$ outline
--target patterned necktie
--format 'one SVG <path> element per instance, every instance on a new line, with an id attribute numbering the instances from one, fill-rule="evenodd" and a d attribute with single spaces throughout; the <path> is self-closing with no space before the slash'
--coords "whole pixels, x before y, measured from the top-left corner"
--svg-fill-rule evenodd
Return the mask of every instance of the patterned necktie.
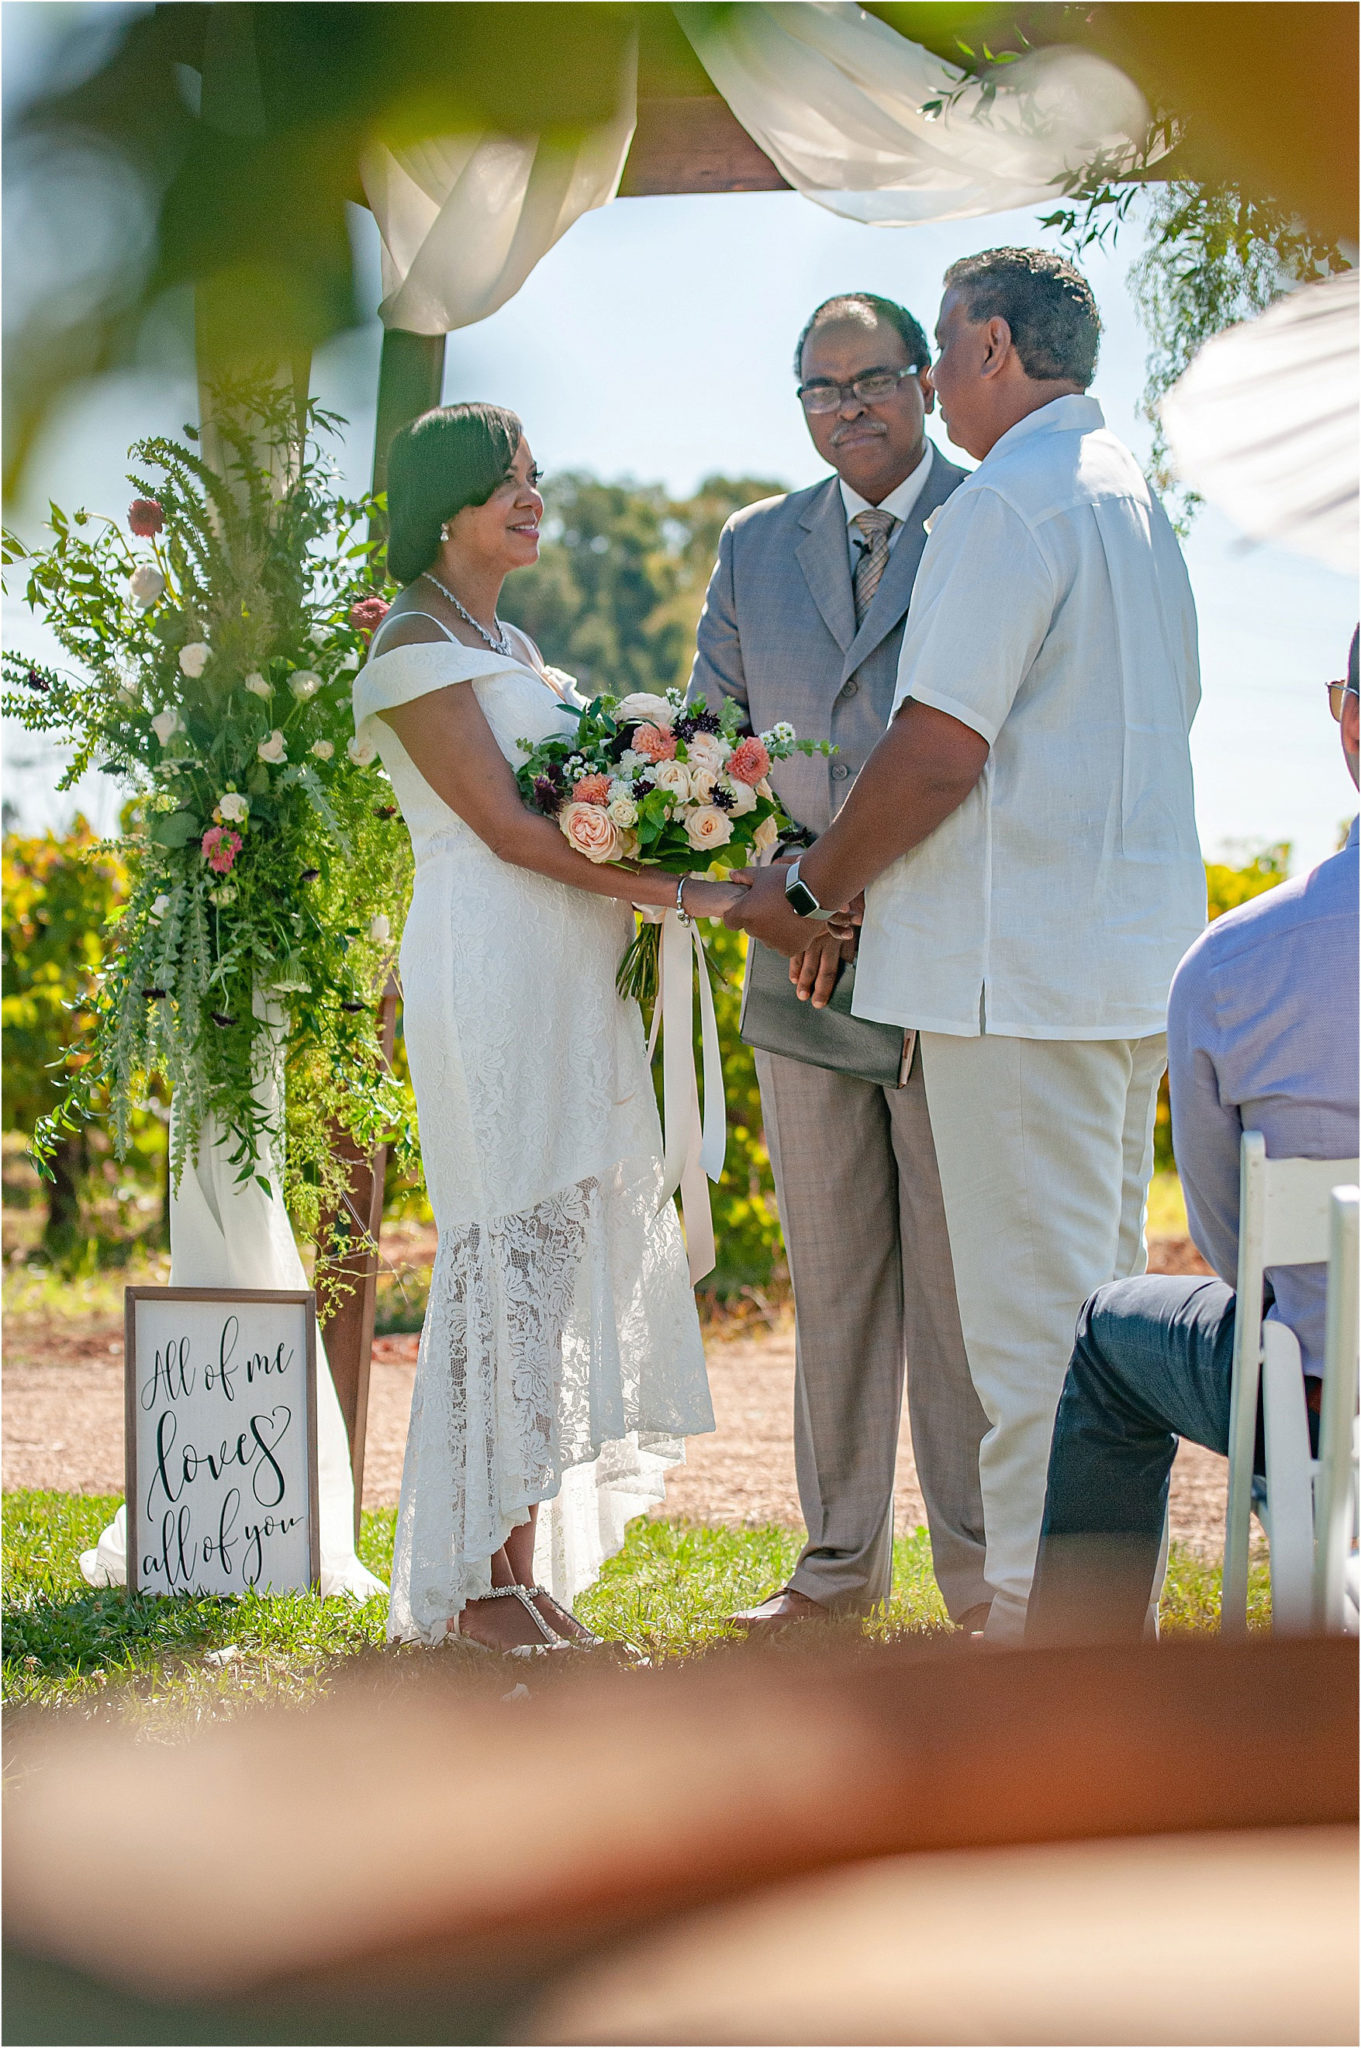
<path id="1" fill-rule="evenodd" d="M 861 551 L 854 573 L 854 598 L 857 630 L 863 622 L 889 559 L 889 536 L 898 522 L 894 515 L 880 508 L 856 513 L 851 523 L 869 544 Z"/>

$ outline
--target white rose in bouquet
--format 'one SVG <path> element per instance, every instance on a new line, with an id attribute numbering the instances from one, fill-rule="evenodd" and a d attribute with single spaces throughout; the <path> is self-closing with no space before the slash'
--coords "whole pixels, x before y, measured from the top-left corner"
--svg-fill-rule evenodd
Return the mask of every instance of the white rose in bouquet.
<path id="1" fill-rule="evenodd" d="M 691 779 L 688 766 L 675 759 L 653 763 L 649 772 L 655 787 L 664 791 L 683 804 L 691 793 Z"/>
<path id="2" fill-rule="evenodd" d="M 134 601 L 144 610 L 154 604 L 165 591 L 165 578 L 161 571 L 152 564 L 140 564 L 132 572 L 129 578 L 129 590 Z"/>
<path id="3" fill-rule="evenodd" d="M 701 767 L 715 774 L 721 771 L 732 751 L 730 746 L 718 735 L 706 732 L 698 732 L 686 743 L 687 761 L 691 768 Z"/>
<path id="4" fill-rule="evenodd" d="M 294 697 L 300 701 L 309 700 L 321 687 L 321 679 L 315 672 L 300 670 L 293 673 L 290 679 L 289 686 Z"/>
<path id="5" fill-rule="evenodd" d="M 246 796 L 233 790 L 225 792 L 219 799 L 214 813 L 221 822 L 237 823 L 246 819 L 249 814 L 249 802 Z"/>
<path id="6" fill-rule="evenodd" d="M 356 736 L 348 742 L 347 753 L 351 762 L 358 766 L 364 767 L 372 764 L 376 757 L 376 748 L 371 741 Z"/>
<path id="7" fill-rule="evenodd" d="M 184 730 L 183 722 L 178 711 L 173 708 L 165 708 L 151 719 L 151 727 L 162 746 L 167 744 L 173 735 Z"/>
<path id="8" fill-rule="evenodd" d="M 633 693 L 622 699 L 614 713 L 617 723 L 628 724 L 645 722 L 655 724 L 665 730 L 670 730 L 673 714 L 672 707 L 666 698 L 650 693 Z"/>
<path id="9" fill-rule="evenodd" d="M 621 830 L 627 830 L 636 824 L 638 816 L 637 804 L 627 797 L 614 798 L 608 805 L 607 812 L 610 821 Z"/>
<path id="10" fill-rule="evenodd" d="M 274 729 L 266 740 L 258 744 L 257 755 L 261 761 L 272 765 L 280 763 L 286 758 L 286 744 L 283 733 L 278 729 Z"/>
<path id="11" fill-rule="evenodd" d="M 775 848 L 779 840 L 779 830 L 773 817 L 767 817 L 758 825 L 753 836 L 753 848 L 757 855 L 763 855 Z"/>
<path id="12" fill-rule="evenodd" d="M 692 801 L 701 804 L 709 804 L 712 800 L 713 792 L 719 781 L 719 775 L 707 766 L 699 766 L 687 762 L 690 784 L 690 797 Z"/>
<path id="13" fill-rule="evenodd" d="M 715 849 L 727 843 L 732 837 L 731 819 L 725 812 L 713 805 L 701 805 L 686 811 L 683 820 L 690 846 L 700 851 Z"/>
<path id="14" fill-rule="evenodd" d="M 200 641 L 187 644 L 180 650 L 178 661 L 181 672 L 189 679 L 196 680 L 201 677 L 210 657 L 210 649 L 206 643 Z"/>
<path id="15" fill-rule="evenodd" d="M 247 675 L 244 680 L 244 688 L 248 693 L 253 694 L 262 699 L 268 699 L 272 694 L 272 686 L 264 676 L 258 671 Z"/>
<path id="16" fill-rule="evenodd" d="M 755 789 L 736 778 L 724 776 L 720 779 L 719 785 L 731 800 L 731 814 L 737 816 L 745 815 L 756 807 L 758 799 Z"/>

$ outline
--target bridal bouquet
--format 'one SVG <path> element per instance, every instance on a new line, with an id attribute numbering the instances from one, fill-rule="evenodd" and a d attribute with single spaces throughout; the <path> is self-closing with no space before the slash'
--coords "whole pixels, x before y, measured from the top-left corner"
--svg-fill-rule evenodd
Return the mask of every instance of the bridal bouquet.
<path id="1" fill-rule="evenodd" d="M 712 713 L 702 697 L 687 703 L 681 691 L 598 696 L 578 712 L 577 734 L 520 744 L 526 758 L 516 777 L 528 806 L 557 822 L 571 846 L 594 862 L 659 867 L 678 876 L 693 874 L 712 878 L 726 868 L 741 867 L 773 848 L 783 831 L 793 827 L 767 779 L 772 762 L 797 752 L 830 754 L 830 743 L 801 740 L 784 721 L 760 734 L 753 733 L 730 698 Z M 645 922 L 619 966 L 619 993 L 646 1001 L 656 997 L 660 925 Z"/>

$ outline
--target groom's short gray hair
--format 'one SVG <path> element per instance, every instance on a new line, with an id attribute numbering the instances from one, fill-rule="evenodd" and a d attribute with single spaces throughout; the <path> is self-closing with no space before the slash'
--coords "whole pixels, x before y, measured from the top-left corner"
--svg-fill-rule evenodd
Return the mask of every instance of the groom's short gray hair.
<path id="1" fill-rule="evenodd" d="M 924 330 L 912 314 L 902 305 L 869 292 L 849 292 L 836 295 L 820 304 L 809 317 L 798 338 L 794 358 L 794 374 L 797 382 L 802 380 L 802 358 L 805 345 L 814 329 L 825 323 L 842 319 L 859 320 L 866 324 L 881 323 L 891 327 L 900 335 L 909 356 L 921 370 L 927 368 L 931 361 L 930 346 Z"/>
<path id="2" fill-rule="evenodd" d="M 996 317 L 1007 320 L 1013 345 L 1028 377 L 1036 381 L 1071 380 L 1086 390 L 1095 375 L 1101 332 L 1100 315 L 1089 283 L 1070 261 L 1050 251 L 1003 247 L 956 260 L 944 273 L 944 287 L 962 294 L 971 322 L 981 322 Z"/>

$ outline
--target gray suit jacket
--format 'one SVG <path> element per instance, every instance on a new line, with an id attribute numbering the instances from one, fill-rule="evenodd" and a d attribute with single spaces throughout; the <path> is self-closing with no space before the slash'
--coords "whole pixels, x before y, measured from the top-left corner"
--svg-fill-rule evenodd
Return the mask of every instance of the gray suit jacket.
<path id="1" fill-rule="evenodd" d="M 757 731 L 787 719 L 801 738 L 828 739 L 839 749 L 831 759 L 798 755 L 775 765 L 771 781 L 794 820 L 817 834 L 827 827 L 888 723 L 895 693 L 901 640 L 918 564 L 925 544 L 924 522 L 967 475 L 936 452 L 925 488 L 897 540 L 864 622 L 856 631 L 844 505 L 836 476 L 801 491 L 744 507 L 726 525 L 700 619 L 689 693 L 705 695 L 712 708 L 724 694 L 736 699 Z"/>

